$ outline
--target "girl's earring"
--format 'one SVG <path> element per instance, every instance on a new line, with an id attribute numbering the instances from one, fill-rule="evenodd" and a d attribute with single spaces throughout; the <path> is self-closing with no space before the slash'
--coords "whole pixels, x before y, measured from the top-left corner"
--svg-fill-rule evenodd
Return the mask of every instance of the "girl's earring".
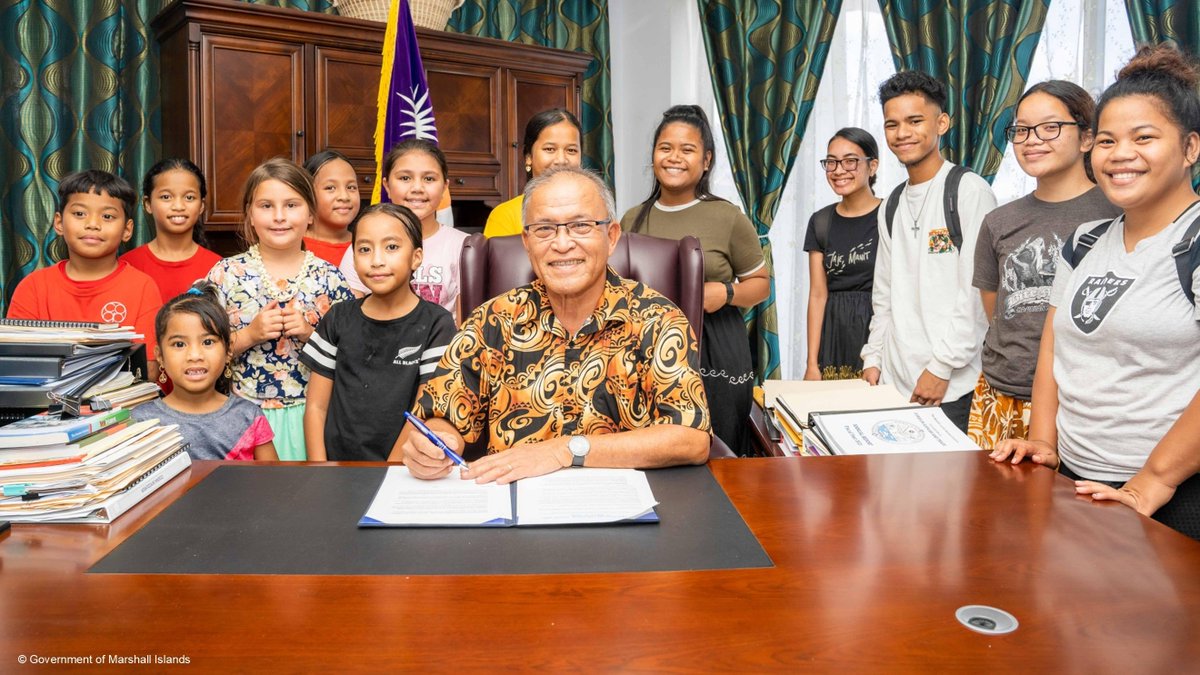
<path id="1" fill-rule="evenodd" d="M 160 385 L 164 385 L 168 382 L 168 377 L 160 363 L 160 371 L 158 376 L 157 381 Z"/>
<path id="2" fill-rule="evenodd" d="M 525 166 L 525 171 L 528 173 L 532 173 L 532 167 L 531 163 L 526 163 Z"/>
<path id="3" fill-rule="evenodd" d="M 230 362 L 227 363 L 224 370 L 224 375 L 226 379 L 232 380 L 233 376 L 232 366 Z"/>

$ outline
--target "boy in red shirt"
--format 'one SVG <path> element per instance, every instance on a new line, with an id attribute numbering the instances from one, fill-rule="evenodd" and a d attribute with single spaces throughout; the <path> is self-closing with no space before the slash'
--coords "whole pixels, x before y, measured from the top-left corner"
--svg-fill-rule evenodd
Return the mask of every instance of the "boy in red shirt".
<path id="1" fill-rule="evenodd" d="M 151 277 L 117 260 L 117 253 L 121 243 L 130 239 L 133 231 L 134 190 L 126 181 L 107 172 L 93 169 L 70 174 L 59 184 L 58 207 L 53 223 L 54 231 L 64 238 L 69 254 L 68 259 L 31 273 L 16 288 L 8 310 L 8 318 L 77 321 L 131 325 L 143 335 L 148 355 L 152 355 L 155 344 L 155 316 L 162 303 L 160 292 Z M 157 379 L 157 363 L 148 357 L 149 376 Z"/>

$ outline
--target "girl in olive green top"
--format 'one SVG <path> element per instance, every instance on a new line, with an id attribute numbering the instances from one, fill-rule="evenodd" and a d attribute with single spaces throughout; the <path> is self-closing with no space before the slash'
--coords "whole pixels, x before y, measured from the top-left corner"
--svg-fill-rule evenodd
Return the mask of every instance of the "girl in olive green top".
<path id="1" fill-rule="evenodd" d="M 675 240 L 690 235 L 698 237 L 705 254 L 704 327 L 701 345 L 701 373 L 711 407 L 713 431 L 734 451 L 744 455 L 749 449 L 745 429 L 751 403 L 754 375 L 749 344 L 740 308 L 754 306 L 769 297 L 769 280 L 761 245 L 754 227 L 736 206 L 709 193 L 709 180 L 715 147 L 708 120 L 699 106 L 686 105 L 669 108 L 656 130 L 652 158 L 654 185 L 648 200 L 624 214 L 621 229 Z"/>

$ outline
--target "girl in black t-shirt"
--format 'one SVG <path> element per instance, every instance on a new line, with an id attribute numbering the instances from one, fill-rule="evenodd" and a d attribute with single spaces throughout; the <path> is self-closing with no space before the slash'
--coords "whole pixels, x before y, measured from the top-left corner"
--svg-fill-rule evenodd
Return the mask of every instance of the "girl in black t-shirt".
<path id="1" fill-rule="evenodd" d="M 858 378 L 863 368 L 860 352 L 868 337 L 872 313 L 871 296 L 878 231 L 877 216 L 881 200 L 873 193 L 879 163 L 877 143 L 870 133 L 860 128 L 849 127 L 840 130 L 830 139 L 826 158 L 820 160 L 830 186 L 842 199 L 814 214 L 809 221 L 804 247 L 809 252 L 810 286 L 808 313 L 808 355 L 804 380 Z"/>

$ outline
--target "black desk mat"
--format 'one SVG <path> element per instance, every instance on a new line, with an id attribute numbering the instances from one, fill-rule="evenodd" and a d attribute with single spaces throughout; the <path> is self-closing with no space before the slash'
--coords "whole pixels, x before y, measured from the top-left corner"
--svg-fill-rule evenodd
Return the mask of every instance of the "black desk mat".
<path id="1" fill-rule="evenodd" d="M 637 572 L 772 567 L 771 561 L 706 466 L 646 471 L 658 502 L 659 524 L 641 524 L 491 528 L 359 528 L 356 524 L 371 502 L 386 472 L 386 467 L 309 466 L 238 466 L 230 464 L 216 470 L 90 569 L 92 573 L 184 574 L 453 575 Z"/>

